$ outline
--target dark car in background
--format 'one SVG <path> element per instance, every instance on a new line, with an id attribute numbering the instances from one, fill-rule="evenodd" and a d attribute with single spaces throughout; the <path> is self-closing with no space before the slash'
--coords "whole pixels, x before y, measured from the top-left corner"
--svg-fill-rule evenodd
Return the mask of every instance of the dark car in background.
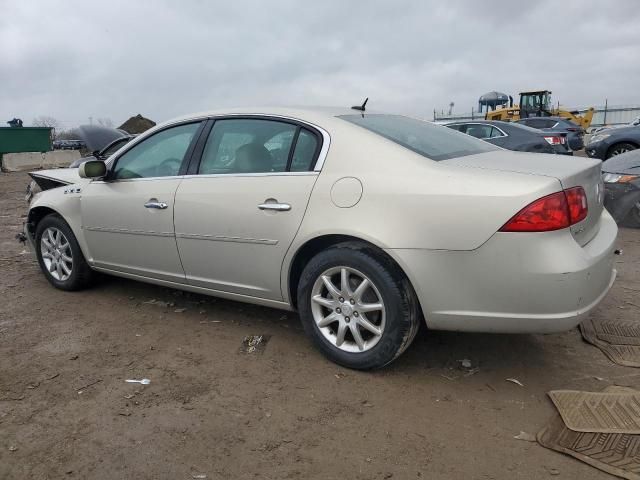
<path id="1" fill-rule="evenodd" d="M 445 126 L 475 137 L 509 150 L 539 153 L 547 153 L 570 154 L 571 152 L 566 143 L 566 137 L 554 134 L 548 134 L 527 126 L 509 122 L 495 121 L 468 121 L 450 123 Z"/>
<path id="2" fill-rule="evenodd" d="M 77 128 L 76 132 L 82 138 L 88 149 L 92 152 L 91 155 L 83 157 L 71 163 L 70 167 L 77 167 L 81 164 L 89 160 L 99 159 L 104 161 L 112 154 L 135 137 L 122 130 L 107 127 L 90 125 L 84 125 Z"/>
<path id="3" fill-rule="evenodd" d="M 592 135 L 588 143 L 584 149 L 589 157 L 605 160 L 623 153 L 634 150 L 640 147 L 640 125 L 636 126 L 632 126 L 602 130 Z"/>
<path id="4" fill-rule="evenodd" d="M 605 196 L 604 205 L 616 221 L 633 227 L 640 228 L 640 150 L 634 150 L 613 157 L 602 163 L 602 175 L 605 187 Z"/>
<path id="5" fill-rule="evenodd" d="M 585 130 L 581 127 L 570 121 L 564 118 L 551 116 L 549 117 L 531 117 L 518 120 L 517 123 L 546 132 L 563 134 L 565 132 L 569 148 L 574 151 L 581 150 L 584 146 L 584 140 Z"/>

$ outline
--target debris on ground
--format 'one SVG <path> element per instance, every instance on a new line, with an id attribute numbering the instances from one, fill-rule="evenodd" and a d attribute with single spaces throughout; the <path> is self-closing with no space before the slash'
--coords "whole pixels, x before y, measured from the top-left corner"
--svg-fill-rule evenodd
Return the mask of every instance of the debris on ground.
<path id="1" fill-rule="evenodd" d="M 465 359 L 459 360 L 461 367 L 467 369 L 471 369 L 472 367 L 472 361 L 466 358 Z"/>
<path id="2" fill-rule="evenodd" d="M 17 447 L 13 445 L 9 447 L 9 451 L 12 452 L 14 452 L 18 450 L 18 447 Z"/>
<path id="3" fill-rule="evenodd" d="M 138 383 L 143 385 L 147 385 L 151 383 L 150 379 L 144 378 L 140 380 L 133 379 L 129 379 L 125 380 L 125 382 L 130 383 Z"/>
<path id="4" fill-rule="evenodd" d="M 522 387 L 524 387 L 524 386 L 518 379 L 514 378 L 506 378 L 505 380 L 509 382 L 513 383 Z"/>
<path id="5" fill-rule="evenodd" d="M 151 305 L 153 305 L 166 308 L 169 307 L 174 307 L 176 303 L 172 302 L 167 302 L 161 301 L 154 299 L 152 299 L 141 303 Z"/>
<path id="6" fill-rule="evenodd" d="M 252 354 L 255 353 L 261 353 L 263 352 L 270 337 L 270 335 L 249 335 L 244 337 L 240 351 L 242 353 Z"/>
<path id="7" fill-rule="evenodd" d="M 521 440 L 529 442 L 535 442 L 537 441 L 535 436 L 529 433 L 522 431 L 517 435 L 513 437 L 516 439 Z"/>
<path id="8" fill-rule="evenodd" d="M 174 308 L 174 313 L 182 313 L 186 311 L 188 309 L 184 308 L 176 308 L 175 310 Z"/>

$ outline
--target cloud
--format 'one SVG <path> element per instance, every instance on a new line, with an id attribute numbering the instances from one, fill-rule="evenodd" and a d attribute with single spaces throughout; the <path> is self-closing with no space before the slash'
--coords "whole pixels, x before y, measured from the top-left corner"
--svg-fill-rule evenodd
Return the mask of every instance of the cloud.
<path id="1" fill-rule="evenodd" d="M 238 0 L 231 2 L 185 1 L 87 2 L 82 0 L 30 2 L 2 1 L 0 23 L 0 121 L 18 116 L 29 122 L 37 115 L 54 115 L 67 127 L 87 122 L 87 117 L 111 117 L 117 124 L 139 112 L 159 122 L 181 114 L 213 108 L 259 104 L 353 105 L 368 96 L 374 108 L 430 117 L 434 108 L 445 109 L 454 100 L 456 111 L 470 111 L 481 94 L 494 89 L 513 94 L 528 88 L 549 88 L 564 106 L 602 104 L 607 97 L 610 104 L 639 103 L 640 51 L 637 47 L 637 26 L 640 22 L 640 10 L 634 0 L 622 0 L 605 8 L 603 1 L 527 2 L 500 1 L 412 2 L 326 0 L 321 2 Z"/>

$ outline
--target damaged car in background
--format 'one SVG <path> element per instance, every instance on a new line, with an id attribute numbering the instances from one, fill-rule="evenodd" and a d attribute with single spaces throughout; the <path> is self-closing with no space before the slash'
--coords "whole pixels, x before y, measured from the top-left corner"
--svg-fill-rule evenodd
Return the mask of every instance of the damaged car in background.
<path id="1" fill-rule="evenodd" d="M 613 157 L 602 163 L 602 172 L 606 193 L 604 205 L 616 221 L 631 227 L 640 228 L 640 150 L 634 150 Z"/>
<path id="2" fill-rule="evenodd" d="M 60 290 L 79 290 L 92 284 L 96 271 L 203 294 L 299 312 L 304 330 L 323 354 L 338 364 L 357 369 L 379 368 L 392 362 L 409 347 L 422 323 L 429 329 L 502 333 L 551 333 L 575 328 L 604 297 L 617 276 L 613 261 L 617 224 L 604 208 L 600 161 L 508 151 L 451 129 L 404 116 L 365 111 L 365 104 L 354 109 L 247 109 L 191 115 L 156 126 L 125 145 L 106 161 L 90 160 L 75 168 L 31 173 L 50 187 L 32 197 L 24 232 L 49 283 Z"/>
<path id="3" fill-rule="evenodd" d="M 93 160 L 97 159 L 105 161 L 120 148 L 136 137 L 123 130 L 116 129 L 97 125 L 83 125 L 72 131 L 81 139 L 88 150 L 92 152 L 91 155 L 85 156 L 72 162 L 68 168 L 77 168 L 81 164 L 89 160 Z M 31 175 L 33 179 L 27 187 L 26 196 L 28 202 L 36 192 L 50 188 L 55 185 L 55 180 L 41 176 L 35 177 Z"/>

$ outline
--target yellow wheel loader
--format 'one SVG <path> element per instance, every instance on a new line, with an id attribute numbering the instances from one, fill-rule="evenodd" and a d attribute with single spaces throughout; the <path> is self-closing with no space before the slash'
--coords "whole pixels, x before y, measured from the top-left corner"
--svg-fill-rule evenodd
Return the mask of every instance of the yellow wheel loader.
<path id="1" fill-rule="evenodd" d="M 511 97 L 509 97 L 510 101 L 495 109 L 491 110 L 487 109 L 485 116 L 486 120 L 514 121 L 524 118 L 532 117 L 555 116 L 566 118 L 586 130 L 590 125 L 595 111 L 593 107 L 589 108 L 587 112 L 583 115 L 579 115 L 578 111 L 569 111 L 558 107 L 554 107 L 551 103 L 551 91 L 545 90 L 540 91 L 529 91 L 520 93 L 520 101 L 519 105 L 514 105 Z"/>

